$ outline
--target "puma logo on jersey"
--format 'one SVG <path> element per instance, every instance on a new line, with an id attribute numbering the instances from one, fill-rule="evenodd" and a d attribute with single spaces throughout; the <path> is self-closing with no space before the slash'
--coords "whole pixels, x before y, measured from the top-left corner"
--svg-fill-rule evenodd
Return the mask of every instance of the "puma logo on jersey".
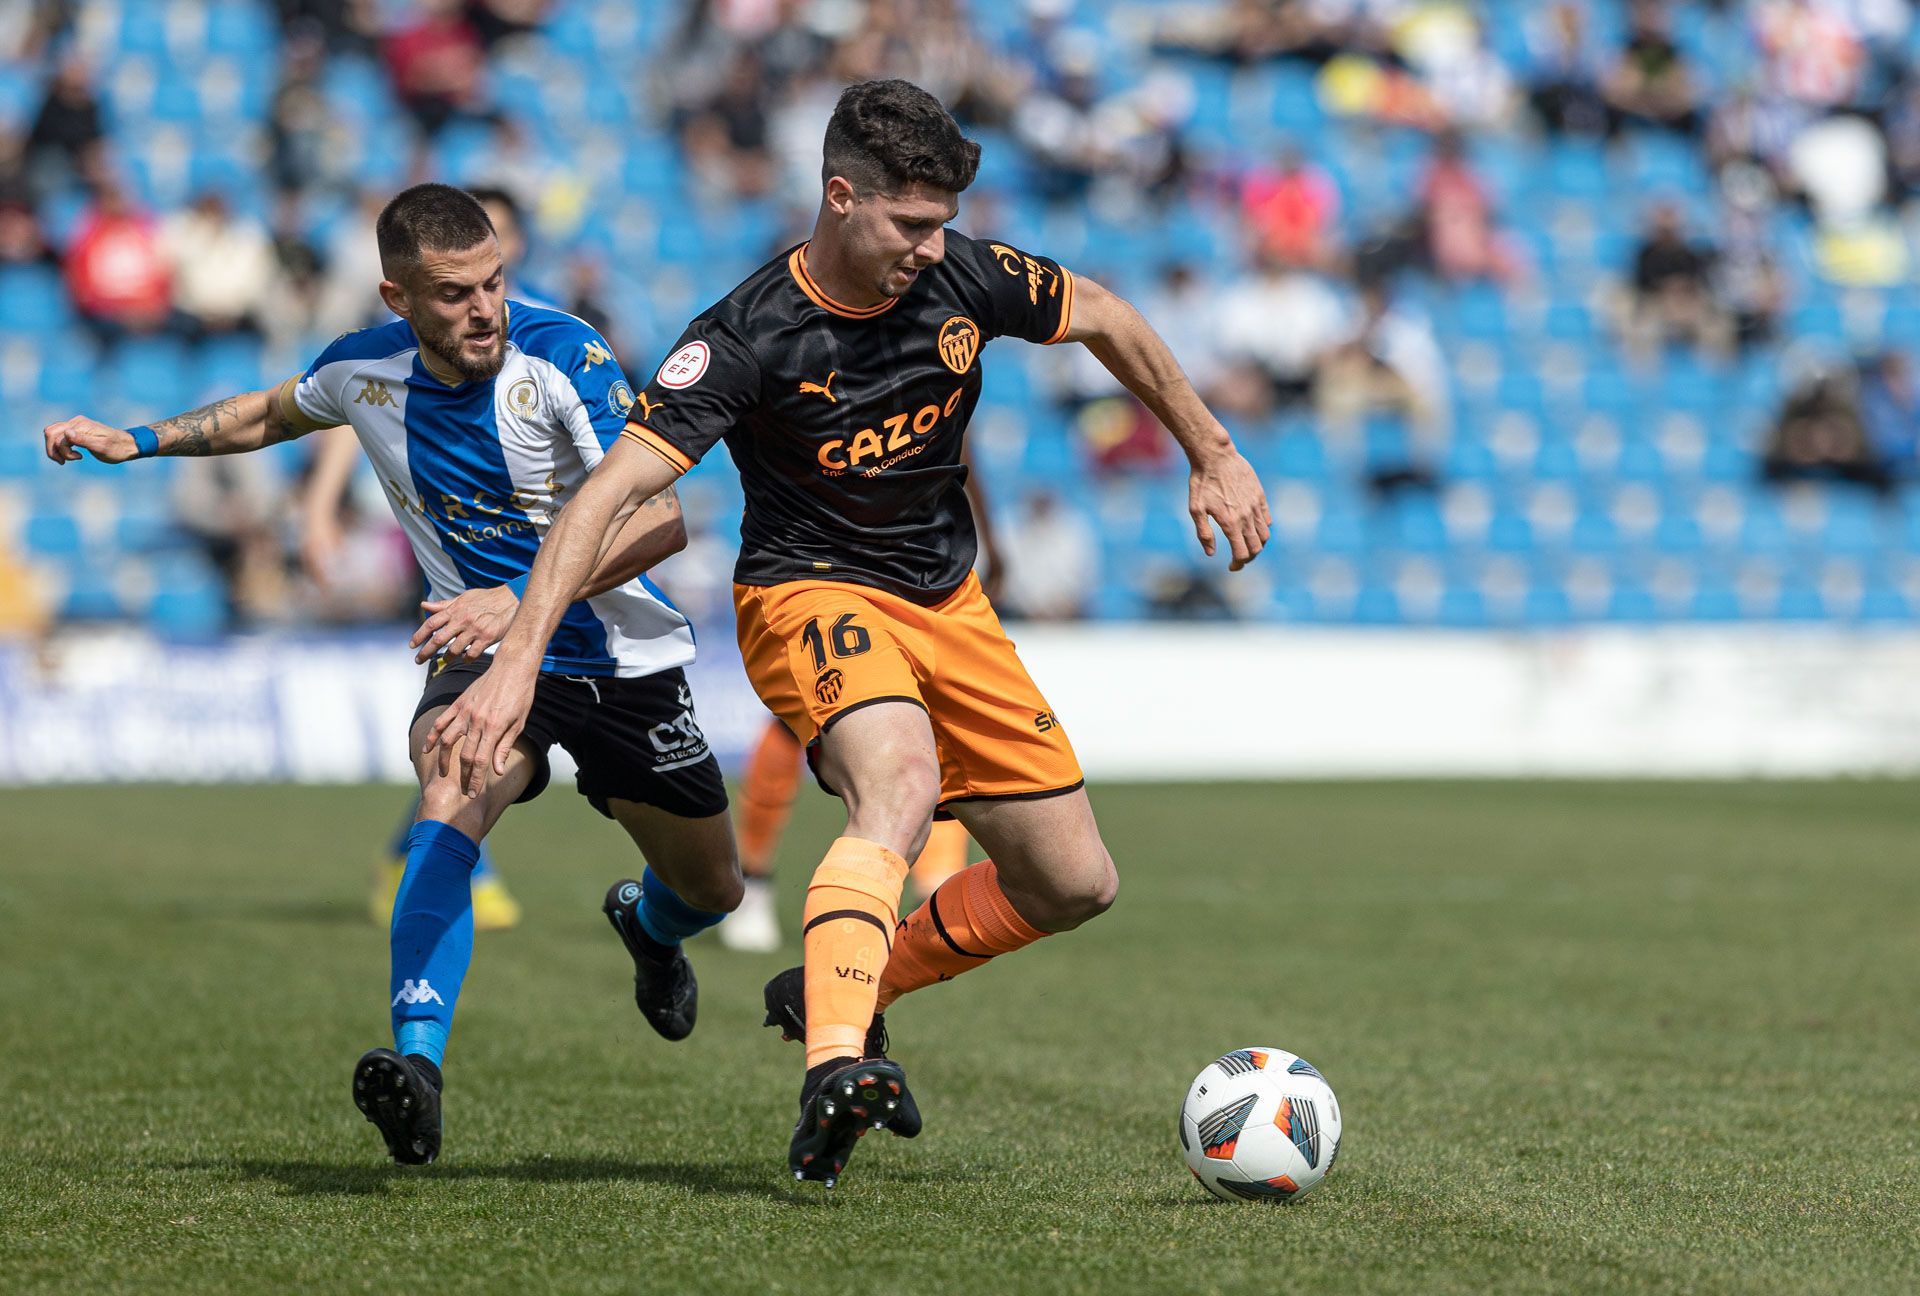
<path id="1" fill-rule="evenodd" d="M 643 420 L 651 419 L 654 410 L 662 407 L 663 402 L 653 402 L 643 388 L 636 396 L 636 400 L 639 410 L 639 417 Z"/>
<path id="2" fill-rule="evenodd" d="M 611 359 L 611 353 L 597 342 L 589 341 L 584 347 L 587 369 L 598 363 L 608 363 Z"/>
<path id="3" fill-rule="evenodd" d="M 438 1003 L 444 1005 L 444 1001 L 436 990 L 430 986 L 429 981 L 423 977 L 417 983 L 412 979 L 405 980 L 401 989 L 393 998 L 392 1006 L 398 1006 L 403 1003 L 411 1005 L 426 1003 Z"/>
<path id="4" fill-rule="evenodd" d="M 837 375 L 837 371 L 831 371 L 824 383 L 817 384 L 803 380 L 799 385 L 799 394 L 816 394 L 824 396 L 830 403 L 837 403 L 837 398 L 830 390 L 832 382 Z"/>
<path id="5" fill-rule="evenodd" d="M 385 382 L 377 379 L 367 379 L 352 403 L 360 403 L 375 407 L 397 407 L 397 403 Z"/>

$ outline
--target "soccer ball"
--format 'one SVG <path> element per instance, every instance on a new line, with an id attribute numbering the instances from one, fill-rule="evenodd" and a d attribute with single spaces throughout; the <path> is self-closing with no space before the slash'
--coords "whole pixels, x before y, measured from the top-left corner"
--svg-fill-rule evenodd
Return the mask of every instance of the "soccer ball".
<path id="1" fill-rule="evenodd" d="M 1316 1067 L 1295 1055 L 1276 1048 L 1248 1047 L 1234 1050 L 1205 1067 L 1189 1088 L 1180 1117 L 1180 1139 L 1189 1168 L 1209 1193 L 1226 1200 L 1293 1201 L 1319 1184 L 1333 1168 L 1343 1127 L 1336 1097 Z"/>

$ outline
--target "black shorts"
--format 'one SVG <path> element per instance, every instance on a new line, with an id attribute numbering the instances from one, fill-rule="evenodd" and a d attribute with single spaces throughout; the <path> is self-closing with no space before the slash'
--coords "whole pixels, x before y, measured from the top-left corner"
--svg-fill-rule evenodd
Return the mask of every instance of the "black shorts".
<path id="1" fill-rule="evenodd" d="M 608 802 L 616 799 L 651 805 L 683 818 L 704 818 L 725 812 L 728 805 L 722 773 L 694 716 L 691 692 L 682 669 L 674 668 L 639 678 L 565 676 L 542 671 L 522 736 L 537 752 L 537 770 L 518 802 L 530 801 L 547 788 L 551 773 L 546 753 L 554 744 L 563 747 L 577 762 L 576 788 L 601 814 L 612 817 Z M 485 672 L 490 663 L 435 658 L 413 719 L 454 701 Z"/>

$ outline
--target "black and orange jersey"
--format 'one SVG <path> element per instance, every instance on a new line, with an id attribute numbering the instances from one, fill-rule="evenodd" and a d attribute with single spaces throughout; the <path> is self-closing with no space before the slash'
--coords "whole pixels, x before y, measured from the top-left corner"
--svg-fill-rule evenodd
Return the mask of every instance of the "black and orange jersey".
<path id="1" fill-rule="evenodd" d="M 827 296 L 808 274 L 805 244 L 769 262 L 691 323 L 637 400 L 625 434 L 684 471 L 724 438 L 738 468 L 746 501 L 736 583 L 762 587 L 800 580 L 836 580 L 872 586 L 923 604 L 938 602 L 963 583 L 975 562 L 976 536 L 964 486 L 961 440 L 981 391 L 980 351 L 987 340 L 1004 334 L 1046 344 L 1061 341 L 1070 325 L 1074 278 L 1056 263 L 1000 243 L 972 239 L 947 231 L 944 260 L 922 272 L 902 297 L 864 308 L 846 307 Z"/>

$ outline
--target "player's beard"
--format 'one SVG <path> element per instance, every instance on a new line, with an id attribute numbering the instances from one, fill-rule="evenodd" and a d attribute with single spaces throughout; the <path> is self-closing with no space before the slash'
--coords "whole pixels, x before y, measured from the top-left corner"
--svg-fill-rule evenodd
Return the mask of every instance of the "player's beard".
<path id="1" fill-rule="evenodd" d="M 430 323 L 418 318 L 414 322 L 423 345 L 430 349 L 466 381 L 479 382 L 492 379 L 504 365 L 505 330 L 498 322 L 494 329 L 495 337 L 492 347 L 481 356 L 474 357 L 463 344 L 468 331 L 464 326 L 446 328 L 437 321 Z"/>

